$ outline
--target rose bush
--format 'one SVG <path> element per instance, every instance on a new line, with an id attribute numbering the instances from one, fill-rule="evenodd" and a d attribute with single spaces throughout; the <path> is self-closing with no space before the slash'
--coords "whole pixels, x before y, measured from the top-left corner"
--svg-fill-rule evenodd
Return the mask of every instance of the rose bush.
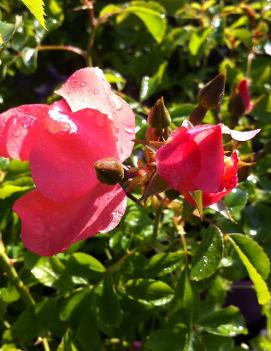
<path id="1" fill-rule="evenodd" d="M 229 134 L 235 139 L 241 141 L 249 140 L 260 131 L 245 132 L 231 131 L 228 127 L 221 125 L 202 125 L 194 127 L 187 127 L 183 126 L 176 130 L 166 144 L 159 149 L 156 154 L 157 164 L 157 170 L 159 174 L 173 189 L 177 190 L 184 195 L 187 201 L 194 205 L 196 204 L 190 193 L 198 190 L 202 191 L 203 206 L 206 207 L 219 201 L 229 193 L 237 184 L 238 179 L 237 175 L 238 169 L 238 155 L 235 149 L 230 157 L 224 155 L 222 133 Z"/>
<path id="2" fill-rule="evenodd" d="M 128 104 L 122 99 L 113 93 L 101 70 L 97 68 L 85 68 L 75 72 L 57 92 L 63 99 L 50 105 L 37 104 L 20 106 L 9 110 L 0 115 L 0 155 L 6 157 L 22 160 L 29 160 L 31 171 L 36 188 L 15 202 L 13 209 L 19 216 L 22 222 L 21 237 L 26 247 L 30 250 L 41 255 L 52 255 L 64 250 L 73 243 L 91 236 L 98 232 L 112 230 L 119 222 L 125 210 L 126 204 L 126 195 L 119 185 L 110 186 L 100 183 L 96 176 L 94 166 L 95 161 L 107 157 L 114 157 L 123 162 L 132 152 L 135 124 L 134 115 Z"/>

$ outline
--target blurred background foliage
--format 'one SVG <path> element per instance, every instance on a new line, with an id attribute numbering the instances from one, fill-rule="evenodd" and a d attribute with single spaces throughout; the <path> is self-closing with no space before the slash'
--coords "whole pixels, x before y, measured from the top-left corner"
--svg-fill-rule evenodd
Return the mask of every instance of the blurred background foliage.
<path id="1" fill-rule="evenodd" d="M 37 20 L 20 0 L 0 0 L 0 105 L 1 111 L 20 104 L 55 101 L 56 97 L 53 92 L 74 70 L 89 65 L 98 66 L 104 70 L 109 81 L 119 93 L 129 101 L 137 116 L 137 139 L 143 139 L 146 128 L 146 113 L 157 98 L 163 95 L 172 117 L 172 127 L 179 126 L 196 105 L 197 92 L 202 85 L 219 73 L 227 72 L 226 91 L 220 111 L 209 111 L 204 120 L 207 124 L 221 121 L 240 130 L 262 128 L 261 135 L 251 142 L 244 143 L 240 149 L 242 161 L 256 161 L 255 166 L 242 168 L 240 174 L 240 185 L 225 200 L 226 207 L 217 211 L 206 209 L 206 215 L 212 224 L 202 223 L 183 202 L 181 198 L 173 201 L 162 211 L 156 197 L 150 200 L 147 209 L 142 209 L 131 201 L 122 223 L 113 233 L 101 234 L 83 242 L 76 244 L 65 253 L 49 258 L 35 256 L 23 248 L 19 235 L 19 220 L 11 211 L 12 203 L 33 186 L 27 163 L 0 158 L 0 228 L 5 246 L 1 246 L 0 271 L 0 330 L 1 350 L 113 351 L 130 350 L 157 351 L 204 350 L 208 351 L 253 350 L 271 350 L 271 310 L 265 281 L 269 284 L 269 258 L 271 254 L 271 181 L 270 177 L 271 169 L 271 44 L 270 35 L 271 1 L 197 1 L 175 0 L 139 1 L 109 1 L 101 0 L 94 2 L 74 0 L 45 0 L 45 30 L 40 11 Z M 255 106 L 249 114 L 233 121 L 228 111 L 229 96 L 236 83 L 245 76 L 249 77 L 251 95 Z M 135 164 L 142 156 L 141 146 L 137 145 L 133 156 L 129 162 Z M 179 214 L 180 208 L 185 219 L 181 226 L 171 220 Z M 224 233 L 240 233 L 244 235 L 223 236 L 214 224 L 218 225 Z"/>

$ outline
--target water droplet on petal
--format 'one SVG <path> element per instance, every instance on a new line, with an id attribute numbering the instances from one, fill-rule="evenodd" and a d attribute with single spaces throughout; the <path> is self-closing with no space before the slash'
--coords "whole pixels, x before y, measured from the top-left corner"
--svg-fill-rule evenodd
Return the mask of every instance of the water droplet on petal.
<path id="1" fill-rule="evenodd" d="M 96 95 L 100 92 L 99 91 L 98 89 L 94 89 L 93 93 Z"/>
<path id="2" fill-rule="evenodd" d="M 112 95 L 112 101 L 117 111 L 121 110 L 123 106 L 122 100 L 116 95 Z"/>
<path id="3" fill-rule="evenodd" d="M 86 86 L 86 83 L 85 82 L 81 82 L 79 85 L 82 87 Z"/>

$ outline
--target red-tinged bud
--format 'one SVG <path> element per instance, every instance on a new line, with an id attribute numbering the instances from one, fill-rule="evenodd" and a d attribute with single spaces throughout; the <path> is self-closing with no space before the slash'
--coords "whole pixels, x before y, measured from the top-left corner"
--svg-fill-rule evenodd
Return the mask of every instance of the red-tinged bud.
<path id="1" fill-rule="evenodd" d="M 112 185 L 123 182 L 124 176 L 124 170 L 123 166 L 120 162 L 120 161 L 114 158 L 106 158 L 96 161 L 94 164 L 96 172 L 97 177 L 100 182 L 105 184 Z"/>
<path id="2" fill-rule="evenodd" d="M 239 117 L 245 114 L 250 112 L 252 109 L 253 105 L 250 99 L 249 93 L 249 89 L 248 80 L 243 78 L 233 90 L 230 97 L 228 108 L 230 113 L 232 117 L 232 123 L 233 125 L 237 124 L 238 120 Z"/>
<path id="3" fill-rule="evenodd" d="M 148 116 L 148 123 L 150 127 L 158 129 L 163 129 L 168 128 L 171 122 L 171 118 L 169 112 L 165 106 L 163 97 L 159 98 L 161 99 L 158 99 L 152 108 Z"/>
<path id="4" fill-rule="evenodd" d="M 221 74 L 219 74 L 205 85 L 199 92 L 198 97 L 198 103 L 201 108 L 206 110 L 218 108 L 218 107 L 221 103 L 224 94 L 225 84 L 225 75 Z"/>

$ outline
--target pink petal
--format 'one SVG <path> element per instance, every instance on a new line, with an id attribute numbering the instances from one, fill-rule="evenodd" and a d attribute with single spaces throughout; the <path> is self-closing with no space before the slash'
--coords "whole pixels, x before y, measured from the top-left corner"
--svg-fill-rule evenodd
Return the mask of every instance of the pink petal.
<path id="1" fill-rule="evenodd" d="M 0 155 L 6 157 L 22 160 L 27 160 L 34 141 L 38 136 L 40 131 L 39 122 L 47 117 L 49 108 L 47 105 L 37 104 L 25 105 L 10 109 L 0 115 Z"/>
<path id="2" fill-rule="evenodd" d="M 115 131 L 117 139 L 117 146 L 120 160 L 122 161 L 130 156 L 133 146 L 133 140 L 135 136 L 135 117 L 129 105 L 120 97 L 113 93 L 108 82 L 107 82 L 103 73 L 98 67 L 94 68 L 87 68 L 81 69 L 72 74 L 65 84 L 56 92 L 65 99 L 73 112 L 88 108 L 95 109 L 109 116 L 112 120 L 115 127 Z"/>
<path id="3" fill-rule="evenodd" d="M 238 156 L 236 151 L 232 154 L 231 158 L 227 158 L 226 162 L 225 163 L 223 181 L 223 190 L 218 192 L 203 192 L 203 207 L 207 207 L 213 204 L 218 202 L 228 194 L 232 189 L 236 187 L 238 180 L 237 174 L 238 170 Z M 183 194 L 185 198 L 191 205 L 196 206 L 194 201 L 191 196 L 188 192 L 183 192 Z"/>
<path id="4" fill-rule="evenodd" d="M 50 105 L 50 110 L 55 110 L 60 112 L 67 113 L 72 112 L 68 104 L 65 99 L 61 99 L 57 101 Z"/>
<path id="5" fill-rule="evenodd" d="M 225 134 L 229 134 L 234 140 L 241 141 L 247 141 L 255 137 L 261 130 L 262 129 L 258 129 L 250 131 L 240 131 L 232 130 L 226 126 L 224 125 L 222 125 L 222 133 Z"/>
<path id="6" fill-rule="evenodd" d="M 158 150 L 156 155 L 157 165 L 157 170 L 159 174 L 173 189 L 180 190 L 193 190 L 194 185 L 193 182 L 194 177 L 200 172 L 200 152 L 196 143 L 189 137 L 188 130 L 184 127 L 180 127 L 173 135 L 169 142 L 167 143 Z"/>
<path id="7" fill-rule="evenodd" d="M 200 151 L 201 166 L 199 172 L 193 181 L 193 188 L 190 189 L 190 191 L 195 190 L 201 190 L 205 192 L 217 192 L 223 189 L 222 182 L 224 170 L 224 151 L 222 141 L 221 125 L 212 126 L 214 125 L 202 125 L 194 128 L 188 129 L 188 134 L 193 137 L 194 142 L 196 142 Z"/>
<path id="8" fill-rule="evenodd" d="M 31 251 L 43 256 L 50 256 L 62 252 L 69 247 L 72 243 L 85 239 L 94 235 L 99 232 L 106 232 L 115 228 L 124 214 L 126 206 L 126 196 L 120 185 L 110 186 L 99 184 L 94 191 L 83 197 L 75 200 L 71 200 L 60 203 L 52 201 L 46 198 L 36 190 L 25 195 L 14 203 L 14 211 L 20 216 L 22 224 L 21 236 L 25 246 Z"/>
<path id="9" fill-rule="evenodd" d="M 68 199 L 81 197 L 90 191 L 99 184 L 96 175 L 94 167 L 94 162 L 105 157 L 117 157 L 115 141 L 112 131 L 112 123 L 106 116 L 95 110 L 85 109 L 75 113 L 63 114 L 57 111 L 50 111 L 50 116 L 44 123 L 43 132 L 38 141 L 36 141 L 30 154 L 30 167 L 34 181 L 38 189 L 44 196 L 56 201 L 61 201 Z"/>

